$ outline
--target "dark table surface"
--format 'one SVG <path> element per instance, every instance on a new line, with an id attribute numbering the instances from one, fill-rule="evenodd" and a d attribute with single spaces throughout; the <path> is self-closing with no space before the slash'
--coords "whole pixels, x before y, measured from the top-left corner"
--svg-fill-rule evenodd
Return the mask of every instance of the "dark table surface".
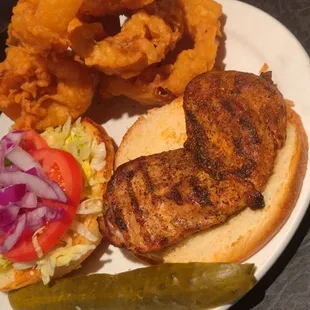
<path id="1" fill-rule="evenodd" d="M 231 308 L 231 310 L 247 309 L 264 310 L 296 309 L 301 310 L 310 309 L 310 233 L 309 229 L 310 223 L 310 208 L 303 221 L 294 237 L 284 252 L 272 268 L 260 282 L 256 285 L 254 289 Z M 287 27 L 299 40 L 310 55 L 310 0 L 244 0 L 244 1 L 265 11 L 277 19 Z M 7 12 L 10 11 L 10 6 L 16 1 L 10 0 L 0 0 L 0 21 L 3 21 L 3 16 L 7 16 Z M 3 23 L 0 22 L 0 30 Z"/>

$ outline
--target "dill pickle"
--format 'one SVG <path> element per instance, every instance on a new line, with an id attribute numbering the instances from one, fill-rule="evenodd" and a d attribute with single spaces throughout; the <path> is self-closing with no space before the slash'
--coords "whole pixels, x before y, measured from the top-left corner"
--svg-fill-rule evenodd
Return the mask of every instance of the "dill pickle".
<path id="1" fill-rule="evenodd" d="M 58 279 L 51 285 L 35 284 L 9 293 L 9 300 L 13 309 L 18 310 L 68 310 L 101 309 L 110 310 L 127 309 L 149 310 L 158 309 L 162 310 L 187 309 L 206 309 L 230 303 L 239 298 L 252 288 L 255 283 L 254 270 L 253 264 L 203 263 L 181 264 L 163 264 L 139 269 L 114 275 L 104 274 Z"/>

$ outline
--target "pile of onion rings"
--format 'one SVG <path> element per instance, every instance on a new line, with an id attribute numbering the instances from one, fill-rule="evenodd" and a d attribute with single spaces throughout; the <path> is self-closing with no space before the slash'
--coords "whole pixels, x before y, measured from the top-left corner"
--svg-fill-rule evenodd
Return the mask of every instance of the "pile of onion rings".
<path id="1" fill-rule="evenodd" d="M 43 131 L 47 126 L 62 125 L 69 115 L 75 120 L 90 106 L 97 90 L 103 99 L 123 95 L 146 105 L 163 105 L 183 94 L 185 87 L 190 80 L 199 74 L 213 69 L 221 36 L 220 18 L 222 14 L 222 6 L 213 0 L 124 0 L 116 2 L 109 0 L 19 0 L 14 10 L 9 32 L 7 58 L 0 66 L 0 109 L 16 122 L 15 128 L 33 128 Z M 121 26 L 120 15 L 125 20 Z"/>

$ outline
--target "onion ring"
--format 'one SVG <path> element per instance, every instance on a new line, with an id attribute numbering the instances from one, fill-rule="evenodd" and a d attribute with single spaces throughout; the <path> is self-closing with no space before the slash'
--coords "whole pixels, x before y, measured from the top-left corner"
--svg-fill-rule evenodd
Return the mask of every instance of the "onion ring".
<path id="1" fill-rule="evenodd" d="M 148 4 L 153 2 L 155 0 L 124 0 L 120 1 L 106 0 L 84 0 L 81 7 L 79 11 L 81 15 L 89 15 L 97 17 L 101 17 L 102 16 L 122 13 L 125 10 L 129 9 L 133 10 L 134 9 L 138 9 Z"/>
<path id="2" fill-rule="evenodd" d="M 100 87 L 100 93 L 103 99 L 105 99 L 113 96 L 124 95 L 146 105 L 163 105 L 169 102 L 174 98 L 182 95 L 186 86 L 194 77 L 203 72 L 212 70 L 214 66 L 219 40 L 221 34 L 220 29 L 221 25 L 219 20 L 222 14 L 222 6 L 213 0 L 179 0 L 185 15 L 185 22 L 187 33 L 195 43 L 192 49 L 183 50 L 177 57 L 175 63 L 163 63 L 156 67 L 151 67 L 144 70 L 140 76 L 130 79 L 124 79 L 118 76 L 102 76 Z"/>
<path id="3" fill-rule="evenodd" d="M 100 41 L 95 42 L 92 36 L 89 40 L 85 35 L 87 28 L 91 28 L 89 33 L 97 34 L 94 27 L 99 25 L 97 23 L 91 24 L 86 24 L 68 28 L 69 34 L 68 36 L 72 50 L 84 59 L 86 66 L 93 67 L 109 75 L 118 75 L 126 79 L 137 76 L 145 69 L 151 65 L 159 62 L 163 60 L 169 51 L 173 50 L 177 41 L 181 38 L 182 32 L 181 21 L 179 29 L 175 24 L 173 29 L 166 23 L 164 13 L 159 14 L 160 10 L 156 9 L 153 14 L 149 14 L 144 10 L 140 10 L 132 15 L 124 24 L 120 32 L 116 35 L 112 37 L 108 37 Z M 172 4 L 177 2 L 169 0 Z"/>

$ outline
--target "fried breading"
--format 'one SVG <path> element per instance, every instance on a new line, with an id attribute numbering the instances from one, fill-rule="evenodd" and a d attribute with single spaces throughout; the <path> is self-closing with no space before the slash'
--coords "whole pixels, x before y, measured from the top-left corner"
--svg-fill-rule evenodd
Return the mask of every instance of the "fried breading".
<path id="1" fill-rule="evenodd" d="M 173 29 L 165 22 L 166 16 L 170 14 L 168 10 L 164 12 L 158 7 L 150 14 L 143 10 L 140 10 L 132 15 L 125 23 L 119 33 L 113 37 L 109 37 L 97 42 L 93 41 L 93 47 L 90 45 L 85 49 L 80 48 L 82 41 L 76 40 L 70 40 L 70 46 L 77 54 L 83 58 L 87 66 L 94 67 L 108 75 L 117 75 L 126 79 L 137 76 L 145 69 L 149 67 L 153 64 L 158 63 L 164 59 L 168 52 L 174 49 L 176 42 L 182 37 L 182 26 L 178 27 L 174 24 Z M 84 30 L 80 26 L 73 29 L 69 29 L 69 39 L 76 37 L 83 37 L 78 33 Z M 168 1 L 174 4 L 175 1 Z M 183 25 L 180 21 L 178 25 Z"/>
<path id="2" fill-rule="evenodd" d="M 173 33 L 173 40 L 174 48 L 176 43 L 180 40 L 184 33 L 184 17 L 183 10 L 179 4 L 178 0 L 157 0 L 152 3 L 144 7 L 143 10 L 148 14 L 157 16 L 162 18 L 165 22 L 171 29 Z"/>
<path id="3" fill-rule="evenodd" d="M 212 70 L 214 65 L 219 43 L 220 29 L 220 22 L 219 20 L 222 14 L 222 9 L 221 5 L 214 1 L 206 0 L 178 0 L 185 13 L 185 20 L 186 28 L 194 42 L 194 46 L 193 49 L 183 51 L 179 54 L 168 79 L 164 81 L 161 85 L 162 88 L 167 90 L 178 96 L 182 95 L 186 86 L 194 77 L 203 72 Z"/>
<path id="4" fill-rule="evenodd" d="M 100 91 L 104 98 L 111 96 L 125 95 L 146 105 L 162 105 L 183 94 L 185 87 L 194 77 L 203 72 L 212 70 L 214 66 L 215 61 L 219 44 L 219 39 L 221 35 L 220 28 L 220 18 L 222 14 L 222 6 L 213 0 L 178 0 L 178 4 L 182 9 L 185 22 L 185 27 L 194 44 L 193 48 L 181 50 L 172 63 L 165 62 L 156 67 L 147 68 L 137 77 L 130 80 L 125 80 L 118 76 L 109 78 L 103 77 L 104 81 Z M 155 1 L 150 7 L 156 3 Z"/>
<path id="5" fill-rule="evenodd" d="M 78 18 L 74 18 L 68 25 L 68 39 L 70 43 L 70 47 L 81 57 L 87 57 L 91 52 L 93 48 L 94 42 L 102 39 L 106 37 L 106 33 L 104 29 L 102 24 L 98 22 L 88 23 L 84 22 Z"/>
<path id="6" fill-rule="evenodd" d="M 213 0 L 147 0 L 131 1 L 125 0 L 116 2 L 99 0 L 69 0 L 65 2 L 58 0 L 20 0 L 14 9 L 12 20 L 9 31 L 8 45 L 22 47 L 28 51 L 19 52 L 25 62 L 36 63 L 43 57 L 39 66 L 49 77 L 50 71 L 40 67 L 42 63 L 46 66 L 54 60 L 59 65 L 61 60 L 68 60 L 67 54 L 70 53 L 70 63 L 76 61 L 87 77 L 97 70 L 97 75 L 102 76 L 99 91 L 103 98 L 124 95 L 147 105 L 164 105 L 182 94 L 187 83 L 198 74 L 213 68 L 219 42 L 221 6 Z M 14 119 L 18 119 L 18 126 L 29 126 L 33 124 L 25 110 L 15 107 L 8 110 Z M 27 71 L 25 76 L 26 80 L 31 79 L 31 84 L 41 83 L 37 76 Z M 3 107 L 13 104 L 12 95 L 4 92 L 7 104 L 2 103 L 2 109 L 8 111 Z M 27 95 L 27 103 L 37 107 L 38 97 Z M 119 15 L 122 11 L 128 18 L 121 28 Z M 53 84 L 58 85 L 58 76 L 52 76 Z M 192 42 L 188 45 L 182 45 L 189 37 Z M 77 107 L 77 114 L 82 113 L 83 108 Z M 85 100 L 81 106 L 85 107 L 90 103 Z M 8 61 L 6 65 L 12 66 L 12 61 Z M 25 111 L 18 117 L 18 111 Z M 21 121 L 27 114 L 27 119 Z M 38 126 L 44 127 L 45 123 Z M 31 120 L 36 118 L 32 115 Z"/>
<path id="7" fill-rule="evenodd" d="M 168 77 L 171 71 L 172 66 L 168 65 L 160 68 L 153 67 L 145 70 L 140 77 L 129 79 L 125 79 L 118 76 L 111 76 L 101 75 L 101 78 L 99 86 L 99 90 L 102 100 L 105 100 L 114 96 L 124 95 L 145 105 L 154 106 L 158 105 L 158 106 L 166 104 L 172 101 L 176 96 L 172 93 L 160 87 L 160 82 Z"/>
<path id="8" fill-rule="evenodd" d="M 10 46 L 15 45 L 22 45 L 34 53 L 40 53 L 45 54 L 50 52 L 59 53 L 64 53 L 68 47 L 66 38 L 67 34 L 67 28 L 70 21 L 75 17 L 82 2 L 82 0 L 67 0 L 64 5 L 64 0 L 46 0 L 42 1 L 38 0 L 19 0 L 13 10 L 13 14 L 9 28 L 9 37 L 6 43 Z"/>
<path id="9" fill-rule="evenodd" d="M 80 13 L 82 14 L 94 16 L 103 16 L 111 14 L 118 14 L 122 12 L 127 9 L 138 9 L 148 4 L 153 2 L 155 0 L 124 0 L 120 1 L 110 0 L 84 0 L 80 9 Z"/>
<path id="10" fill-rule="evenodd" d="M 75 119 L 85 112 L 92 101 L 97 81 L 96 76 L 85 67 L 69 57 L 49 59 L 36 55 L 30 54 L 26 48 L 18 47 L 9 47 L 7 50 L 7 57 L 5 61 L 0 64 L 0 110 L 13 120 L 15 121 L 14 128 L 24 129 L 25 128 L 34 128 L 40 131 L 48 127 L 60 125 L 65 123 L 69 116 Z"/>

